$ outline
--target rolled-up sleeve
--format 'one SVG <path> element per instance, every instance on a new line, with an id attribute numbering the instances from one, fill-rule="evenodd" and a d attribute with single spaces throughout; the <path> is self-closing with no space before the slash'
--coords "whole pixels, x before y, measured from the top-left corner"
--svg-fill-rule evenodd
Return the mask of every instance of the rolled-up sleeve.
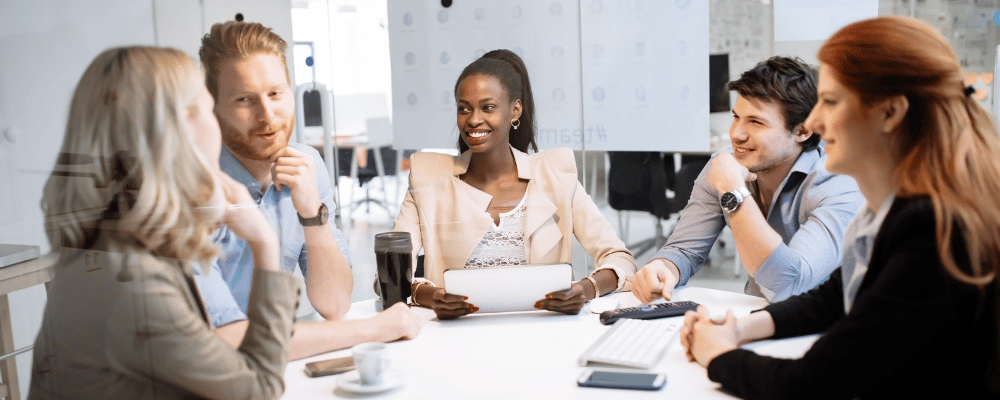
<path id="1" fill-rule="evenodd" d="M 807 193 L 803 196 L 798 219 L 806 221 L 801 224 L 788 243 L 779 245 L 761 265 L 754 275 L 754 280 L 768 291 L 763 291 L 768 300 L 774 302 L 783 300 L 793 295 L 802 293 L 821 284 L 839 267 L 842 259 L 842 243 L 847 226 L 863 204 L 863 199 L 852 178 L 836 175 L 828 175 L 813 182 L 803 182 L 810 186 Z"/>
<path id="2" fill-rule="evenodd" d="M 690 199 L 682 212 L 673 232 L 664 246 L 650 257 L 650 260 L 660 258 L 668 260 L 676 265 L 680 273 L 679 286 L 685 285 L 688 281 L 704 264 L 712 247 L 726 223 L 716 192 L 707 182 L 709 163 L 701 172 L 695 182 Z"/>
<path id="3" fill-rule="evenodd" d="M 312 156 L 315 168 L 315 175 L 317 183 L 317 189 L 322 202 L 327 206 L 329 212 L 333 213 L 337 208 L 337 204 L 334 198 L 334 190 L 331 183 L 331 178 L 328 173 L 323 160 L 317 151 L 307 146 L 302 146 L 303 149 Z M 342 232 L 336 225 L 334 218 L 330 218 L 327 224 L 334 236 L 341 253 L 347 261 L 349 267 L 353 268 L 349 251 L 349 247 L 346 239 Z M 308 266 L 307 258 L 306 245 L 303 244 L 299 253 L 298 263 L 304 276 L 307 272 Z"/>
<path id="4" fill-rule="evenodd" d="M 217 261 L 212 263 L 207 273 L 202 273 L 201 268 L 194 268 L 194 277 L 208 313 L 211 324 L 215 327 L 223 326 L 237 321 L 246 320 L 247 316 L 237 303 L 231 291 L 221 275 L 220 268 Z"/>

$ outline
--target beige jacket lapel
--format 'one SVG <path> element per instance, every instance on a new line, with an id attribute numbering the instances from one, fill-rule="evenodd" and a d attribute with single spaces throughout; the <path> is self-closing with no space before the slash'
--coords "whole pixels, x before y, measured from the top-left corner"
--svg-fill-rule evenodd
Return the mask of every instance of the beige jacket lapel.
<path id="1" fill-rule="evenodd" d="M 538 180 L 531 179 L 533 167 L 530 156 L 511 147 L 518 170 L 519 178 L 529 180 L 525 195 L 525 222 L 524 233 L 525 255 L 529 264 L 546 262 L 552 257 L 546 257 L 562 242 L 562 234 L 557 224 L 556 215 L 557 207 L 551 200 L 547 192 L 548 188 L 541 187 Z"/>
<path id="2" fill-rule="evenodd" d="M 447 258 L 453 258 L 446 265 L 464 265 L 493 223 L 492 218 L 487 211 L 488 207 L 492 200 L 492 196 L 462 181 L 459 177 L 467 171 L 471 160 L 472 152 L 468 151 L 459 156 L 454 166 L 452 175 L 457 194 L 454 202 L 448 211 L 452 214 L 451 221 L 455 221 L 460 226 L 470 227 L 466 229 L 446 229 L 441 232 L 457 236 L 446 239 L 443 243 L 454 243 L 457 248 L 452 251 L 445 252 Z"/>
<path id="3" fill-rule="evenodd" d="M 558 248 L 563 238 L 556 216 L 558 208 L 551 200 L 547 192 L 553 188 L 544 188 L 532 176 L 533 166 L 529 155 L 511 147 L 518 173 L 518 177 L 529 181 L 525 196 L 525 254 L 528 263 L 544 263 L 554 258 L 550 255 L 555 250 L 558 257 Z M 458 230 L 451 231 L 457 234 L 462 233 L 464 237 L 449 238 L 445 243 L 455 243 L 458 247 L 451 254 L 456 258 L 448 265 L 463 265 L 493 223 L 492 217 L 486 211 L 493 197 L 461 181 L 458 177 L 466 172 L 471 159 L 472 152 L 465 152 L 458 157 L 452 172 L 459 195 L 456 199 L 458 203 L 452 208 L 453 220 L 472 229 Z M 459 204 L 468 202 L 468 206 Z"/>

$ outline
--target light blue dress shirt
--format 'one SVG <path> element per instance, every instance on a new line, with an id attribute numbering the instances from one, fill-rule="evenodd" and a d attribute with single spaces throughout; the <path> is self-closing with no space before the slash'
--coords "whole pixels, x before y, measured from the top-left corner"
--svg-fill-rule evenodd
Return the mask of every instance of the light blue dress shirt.
<path id="1" fill-rule="evenodd" d="M 769 255 L 746 285 L 746 293 L 764 297 L 773 303 L 808 290 L 822 283 L 841 263 L 841 250 L 846 227 L 865 202 L 853 178 L 828 172 L 824 169 L 825 157 L 822 144 L 818 148 L 801 154 L 775 193 L 765 216 L 768 225 L 781 236 L 783 243 Z M 651 259 L 662 258 L 673 262 L 681 273 L 678 286 L 683 285 L 703 266 L 716 239 L 728 222 L 720 203 L 720 194 L 707 183 L 709 163 L 697 177 L 690 200 L 682 212 L 674 230 L 664 247 L 652 255 Z M 752 184 L 748 187 L 755 198 L 759 197 L 756 186 Z"/>
<path id="2" fill-rule="evenodd" d="M 245 319 L 254 268 L 254 262 L 251 250 L 245 242 L 224 226 L 216 234 L 216 241 L 220 246 L 220 255 L 207 274 L 196 274 L 196 278 L 212 323 L 215 327 Z M 223 146 L 220 157 L 220 168 L 235 180 L 245 185 L 278 236 L 281 249 L 281 270 L 291 273 L 298 264 L 304 276 L 308 271 L 304 232 L 293 204 L 289 188 L 285 187 L 280 191 L 272 184 L 262 193 L 260 183 L 236 160 L 228 149 Z M 322 159 L 316 150 L 303 144 L 292 143 L 288 145 L 312 156 L 319 196 L 330 210 L 334 210 L 333 189 Z M 331 219 L 328 223 L 345 258 L 349 261 L 348 245 L 342 233 Z"/>

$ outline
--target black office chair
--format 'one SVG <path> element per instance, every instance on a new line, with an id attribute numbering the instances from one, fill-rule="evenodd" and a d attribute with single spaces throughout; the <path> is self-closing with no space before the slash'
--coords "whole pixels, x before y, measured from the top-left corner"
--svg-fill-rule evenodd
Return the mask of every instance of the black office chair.
<path id="1" fill-rule="evenodd" d="M 365 167 L 357 166 L 354 156 L 355 148 L 339 148 L 338 153 L 339 175 L 355 178 L 357 185 L 365 190 L 365 197 L 358 200 L 353 200 L 353 188 L 351 192 L 351 201 L 346 205 L 352 211 L 362 204 L 366 204 L 366 212 L 370 212 L 370 204 L 374 203 L 384 208 L 391 216 L 395 216 L 389 205 L 394 203 L 395 199 L 388 199 L 388 192 L 385 188 L 385 180 L 382 181 L 383 198 L 381 199 L 371 197 L 369 184 L 373 178 L 382 176 L 377 169 L 378 161 L 373 148 L 366 152 L 367 156 Z M 397 152 L 390 146 L 383 146 L 377 150 L 381 159 L 382 169 L 385 177 L 396 175 L 397 165 Z M 351 171 L 352 167 L 357 169 L 354 177 Z"/>
<path id="2" fill-rule="evenodd" d="M 654 215 L 654 236 L 648 239 L 626 245 L 636 258 L 649 251 L 658 249 L 664 245 L 669 234 L 665 234 L 660 219 L 669 219 L 672 214 L 682 211 L 689 199 L 693 190 L 694 181 L 709 160 L 710 156 L 681 156 L 681 168 L 676 169 L 673 155 L 656 152 L 614 152 L 609 152 L 609 205 L 614 209 L 620 211 L 645 211 Z M 623 226 L 621 213 L 619 213 L 619 228 L 624 240 L 627 240 L 628 224 L 628 216 Z M 671 189 L 676 194 L 671 198 L 667 197 L 667 189 Z"/>
<path id="3" fill-rule="evenodd" d="M 659 220 L 669 218 L 671 205 L 666 195 L 668 180 L 663 155 L 658 152 L 629 152 L 609 151 L 608 202 L 613 209 L 620 211 L 644 211 L 655 215 L 655 236 L 639 242 L 626 245 L 636 258 L 647 251 L 658 248 L 664 244 L 665 237 Z M 621 215 L 619 212 L 619 226 L 620 234 L 627 242 L 628 224 L 628 217 L 623 227 Z"/>
<path id="4" fill-rule="evenodd" d="M 710 160 L 711 157 L 707 155 L 681 155 L 681 166 L 674 175 L 674 181 L 670 187 L 674 192 L 673 198 L 669 198 L 671 205 L 670 204 L 671 213 L 678 213 L 682 211 L 687 204 L 693 191 L 695 180 Z M 669 169 L 673 170 L 673 163 L 670 163 Z M 672 233 L 672 229 L 667 235 L 668 236 Z"/>

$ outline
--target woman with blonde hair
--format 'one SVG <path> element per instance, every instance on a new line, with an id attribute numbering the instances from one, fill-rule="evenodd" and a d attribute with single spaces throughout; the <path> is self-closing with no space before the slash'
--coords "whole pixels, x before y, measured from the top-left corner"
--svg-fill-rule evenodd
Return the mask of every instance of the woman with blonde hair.
<path id="1" fill-rule="evenodd" d="M 46 184 L 42 202 L 49 239 L 59 258 L 35 348 L 29 398 L 218 398 L 222 399 L 273 398 L 280 396 L 298 284 L 294 277 L 278 270 L 278 242 L 247 191 L 220 171 L 217 162 L 222 142 L 210 95 L 204 85 L 204 74 L 194 61 L 178 50 L 147 47 L 112 48 L 97 56 L 84 73 L 74 93 L 59 162 L 92 164 L 92 175 L 53 173 Z M 210 234 L 222 221 L 251 245 L 258 265 L 249 309 L 250 327 L 240 349 L 233 349 L 213 332 L 193 280 L 194 268 L 202 268 L 216 252 Z"/>
<path id="2" fill-rule="evenodd" d="M 808 292 L 736 320 L 730 313 L 722 322 L 713 321 L 705 308 L 688 314 L 680 336 L 690 358 L 707 367 L 710 378 L 742 398 L 998 398 L 1000 391 L 1000 336 L 998 332 L 998 271 L 1000 264 L 1000 163 L 1000 139 L 990 116 L 971 96 L 972 88 L 965 86 L 959 61 L 944 37 L 922 21 L 902 17 L 883 17 L 852 23 L 834 34 L 820 49 L 818 57 L 821 62 L 817 104 L 806 122 L 808 128 L 822 133 L 828 155 L 826 169 L 854 177 L 868 203 L 846 230 L 843 264 L 826 283 Z M 776 359 L 738 348 L 738 344 L 760 339 L 788 337 L 825 332 L 800 359 Z"/>

